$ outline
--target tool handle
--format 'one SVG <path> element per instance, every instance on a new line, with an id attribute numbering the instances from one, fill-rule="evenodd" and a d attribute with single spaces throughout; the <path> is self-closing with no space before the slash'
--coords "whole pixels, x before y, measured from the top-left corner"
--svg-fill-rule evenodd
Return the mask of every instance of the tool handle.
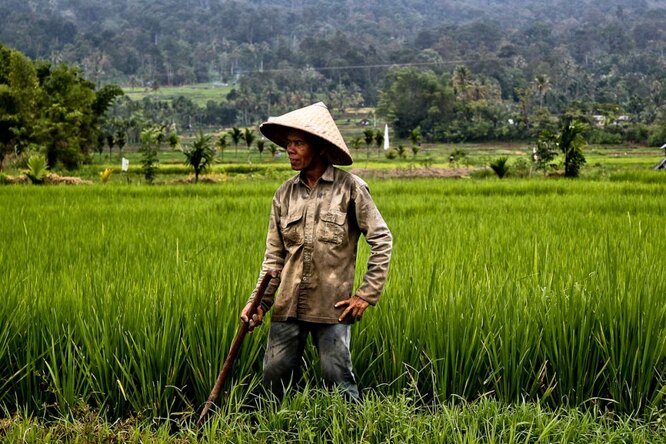
<path id="1" fill-rule="evenodd" d="M 259 306 L 260 305 L 270 281 L 279 276 L 279 271 L 275 270 L 271 270 L 264 275 L 261 281 L 250 307 L 248 315 L 248 322 L 242 321 L 235 336 L 231 347 L 224 362 L 215 384 L 208 398 L 197 422 L 197 427 L 202 425 L 209 410 L 218 398 L 219 393 L 226 378 L 231 371 L 234 362 L 249 328 L 249 322 Z"/>

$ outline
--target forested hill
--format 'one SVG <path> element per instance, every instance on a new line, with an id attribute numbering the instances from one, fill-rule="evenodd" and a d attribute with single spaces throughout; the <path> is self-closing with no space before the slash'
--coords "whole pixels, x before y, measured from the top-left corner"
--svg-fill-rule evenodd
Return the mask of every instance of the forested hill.
<path id="1" fill-rule="evenodd" d="M 563 48 L 579 65 L 609 54 L 619 56 L 628 55 L 662 56 L 666 45 L 666 1 L 628 0 L 541 0 L 256 0 L 3 0 L 0 4 L 0 43 L 14 47 L 31 57 L 80 65 L 89 79 L 99 82 L 174 84 L 233 80 L 243 72 L 307 66 L 322 67 L 467 60 L 489 55 L 505 59 L 519 54 L 530 67 L 536 58 Z M 365 91 L 362 79 L 357 79 L 356 83 Z"/>

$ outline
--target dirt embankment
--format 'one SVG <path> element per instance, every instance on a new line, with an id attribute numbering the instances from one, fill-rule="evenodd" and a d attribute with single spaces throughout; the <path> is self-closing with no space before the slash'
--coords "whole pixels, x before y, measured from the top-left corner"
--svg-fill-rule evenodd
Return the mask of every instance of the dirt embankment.
<path id="1" fill-rule="evenodd" d="M 407 168 L 381 169 L 352 169 L 351 172 L 361 177 L 386 178 L 458 178 L 467 177 L 475 170 L 468 168 L 455 168 L 433 167 L 411 167 Z"/>

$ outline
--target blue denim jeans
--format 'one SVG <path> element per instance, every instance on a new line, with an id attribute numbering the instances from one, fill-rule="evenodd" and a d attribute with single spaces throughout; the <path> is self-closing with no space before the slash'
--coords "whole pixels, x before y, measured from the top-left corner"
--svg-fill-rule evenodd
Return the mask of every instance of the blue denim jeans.
<path id="1" fill-rule="evenodd" d="M 291 381 L 297 383 L 301 376 L 301 362 L 308 335 L 312 334 L 313 340 L 319 354 L 322 378 L 327 386 L 336 385 L 349 398 L 358 399 L 359 393 L 353 372 L 349 347 L 350 341 L 351 326 L 346 324 L 323 324 L 294 321 L 272 322 L 270 328 L 268 342 L 264 357 L 263 368 L 263 384 L 280 398 L 283 394 L 284 387 L 288 386 Z"/>

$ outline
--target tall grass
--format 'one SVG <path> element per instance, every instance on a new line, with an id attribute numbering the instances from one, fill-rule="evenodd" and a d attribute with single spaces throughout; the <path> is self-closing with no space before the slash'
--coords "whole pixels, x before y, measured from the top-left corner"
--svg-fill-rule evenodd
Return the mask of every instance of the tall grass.
<path id="1" fill-rule="evenodd" d="M 597 181 L 467 181 L 398 180 L 372 183 L 372 191 L 394 234 L 394 259 L 383 299 L 353 330 L 353 361 L 362 386 L 389 395 L 415 389 L 427 404 L 453 399 L 495 398 L 507 404 L 534 399 L 556 408 L 562 405 L 636 412 L 664 408 L 666 345 L 665 266 L 663 224 L 666 207 L 663 184 Z M 257 182 L 233 181 L 214 186 L 48 188 L 28 187 L 0 188 L 0 263 L 3 273 L 0 283 L 0 403 L 6 408 L 67 415 L 86 404 L 113 417 L 132 415 L 141 418 L 186 415 L 198 409 L 206 398 L 233 337 L 241 309 L 254 284 L 261 261 L 271 195 L 279 181 L 263 180 Z M 251 391 L 260 369 L 267 328 L 262 328 L 246 340 L 227 388 Z M 307 370 L 311 383 L 316 384 L 317 369 Z M 363 262 L 369 250 L 363 245 L 359 255 Z"/>

